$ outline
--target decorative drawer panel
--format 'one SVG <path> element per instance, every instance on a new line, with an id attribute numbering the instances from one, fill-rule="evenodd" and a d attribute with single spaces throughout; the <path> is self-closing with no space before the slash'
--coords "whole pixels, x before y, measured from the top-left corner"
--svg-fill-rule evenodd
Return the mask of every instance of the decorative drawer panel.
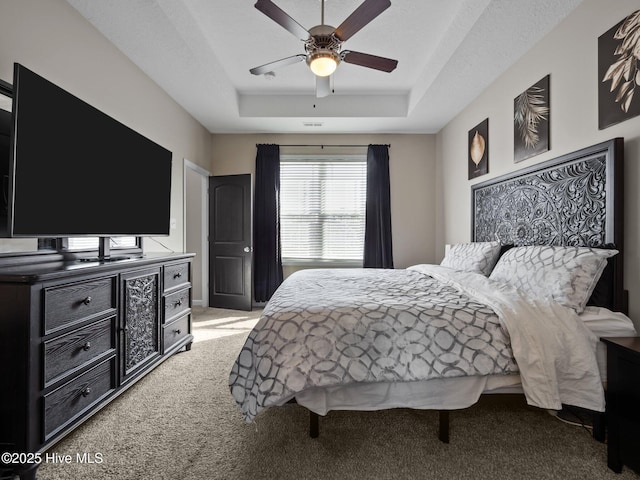
<path id="1" fill-rule="evenodd" d="M 166 324 L 178 316 L 186 312 L 190 309 L 190 289 L 187 288 L 166 296 L 164 298 L 164 315 L 163 319 Z"/>
<path id="2" fill-rule="evenodd" d="M 190 280 L 189 275 L 189 271 L 190 263 L 182 263 L 170 265 L 166 265 L 164 268 L 164 291 L 168 291 L 183 285 L 188 284 Z"/>
<path id="3" fill-rule="evenodd" d="M 83 282 L 45 289 L 44 294 L 45 318 L 45 333 L 49 332 L 100 314 L 116 312 L 115 277 L 108 277 Z"/>
<path id="4" fill-rule="evenodd" d="M 190 329 L 190 315 L 187 315 L 164 327 L 164 352 L 168 351 L 174 345 L 190 334 L 189 327 Z"/>
<path id="5" fill-rule="evenodd" d="M 152 268 L 129 273 L 121 277 L 122 287 L 123 312 L 120 321 L 123 328 L 121 341 L 123 360 L 121 374 L 121 383 L 126 382 L 136 372 L 155 358 L 160 355 L 161 345 L 161 327 L 160 282 L 161 268 Z"/>
<path id="6" fill-rule="evenodd" d="M 115 380 L 116 366 L 115 357 L 105 362 L 100 364 L 68 383 L 55 390 L 44 397 L 44 441 L 48 440 L 63 427 L 89 409 L 112 392 L 115 388 Z"/>
<path id="7" fill-rule="evenodd" d="M 79 367 L 107 354 L 115 352 L 115 317 L 110 317 L 49 341 L 45 342 L 44 371 L 45 386 L 62 376 L 67 375 Z"/>

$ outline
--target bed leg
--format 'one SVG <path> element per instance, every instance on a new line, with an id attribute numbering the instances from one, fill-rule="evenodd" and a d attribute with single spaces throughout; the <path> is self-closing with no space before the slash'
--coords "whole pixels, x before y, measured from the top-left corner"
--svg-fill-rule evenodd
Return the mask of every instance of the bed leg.
<path id="1" fill-rule="evenodd" d="M 443 410 L 439 410 L 439 433 L 438 437 L 441 442 L 449 444 L 449 411 Z"/>
<path id="2" fill-rule="evenodd" d="M 604 443 L 606 435 L 606 417 L 605 413 L 599 412 L 593 412 L 592 416 L 593 430 L 592 436 L 596 441 Z"/>
<path id="3" fill-rule="evenodd" d="M 319 434 L 319 416 L 316 412 L 309 411 L 310 417 L 310 428 L 309 433 L 311 438 L 318 438 Z"/>

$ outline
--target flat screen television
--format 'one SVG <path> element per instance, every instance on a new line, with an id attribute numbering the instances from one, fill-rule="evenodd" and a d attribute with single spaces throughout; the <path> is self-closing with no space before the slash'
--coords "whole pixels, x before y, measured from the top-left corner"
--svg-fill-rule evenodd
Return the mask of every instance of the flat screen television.
<path id="1" fill-rule="evenodd" d="M 9 166 L 8 224 L 10 237 L 143 236 L 169 235 L 172 156 L 171 152 L 21 65 L 14 64 L 11 146 Z"/>

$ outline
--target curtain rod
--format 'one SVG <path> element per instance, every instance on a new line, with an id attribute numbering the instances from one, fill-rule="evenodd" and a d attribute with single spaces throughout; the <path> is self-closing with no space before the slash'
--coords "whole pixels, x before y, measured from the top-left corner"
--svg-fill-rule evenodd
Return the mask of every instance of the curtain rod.
<path id="1" fill-rule="evenodd" d="M 370 145 L 355 145 L 351 144 L 349 145 L 327 144 L 279 144 L 280 147 L 318 147 L 322 148 L 327 147 L 350 148 L 350 147 L 359 148 L 364 148 Z M 390 147 L 390 144 L 385 144 L 385 146 Z M 255 145 L 258 146 L 258 144 Z"/>

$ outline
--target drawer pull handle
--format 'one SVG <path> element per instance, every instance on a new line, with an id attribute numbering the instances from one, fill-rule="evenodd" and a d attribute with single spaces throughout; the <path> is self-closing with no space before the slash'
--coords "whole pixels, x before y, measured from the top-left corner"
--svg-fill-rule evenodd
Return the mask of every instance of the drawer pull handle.
<path id="1" fill-rule="evenodd" d="M 181 330 L 179 329 L 175 329 L 174 332 L 176 335 L 180 335 L 181 334 Z"/>
<path id="2" fill-rule="evenodd" d="M 84 397 L 86 397 L 91 394 L 91 389 L 90 387 L 86 387 L 81 391 L 81 395 Z"/>
<path id="3" fill-rule="evenodd" d="M 81 302 L 85 305 L 89 305 L 92 301 L 92 297 L 90 296 L 87 297 Z"/>
<path id="4" fill-rule="evenodd" d="M 182 272 L 178 272 L 173 275 L 174 280 L 175 279 L 177 279 L 182 277 Z"/>
<path id="5" fill-rule="evenodd" d="M 83 346 L 82 349 L 85 351 L 89 351 L 91 347 L 91 342 L 87 341 Z"/>
<path id="6" fill-rule="evenodd" d="M 179 301 L 174 302 L 174 306 L 175 308 L 179 307 L 183 304 L 183 300 L 181 299 L 177 300 Z"/>

